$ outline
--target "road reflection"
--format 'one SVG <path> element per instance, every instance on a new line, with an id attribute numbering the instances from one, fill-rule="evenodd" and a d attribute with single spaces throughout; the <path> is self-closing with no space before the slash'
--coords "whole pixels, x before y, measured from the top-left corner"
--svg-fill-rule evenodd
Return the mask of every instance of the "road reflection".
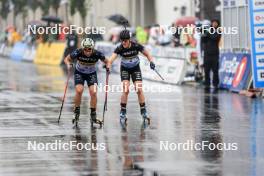
<path id="1" fill-rule="evenodd" d="M 220 143 L 223 143 L 223 137 L 221 133 L 221 124 L 220 126 L 221 117 L 219 113 L 219 101 L 218 94 L 212 93 L 205 90 L 203 96 L 202 117 L 201 115 L 200 143 L 207 141 L 216 145 Z M 205 150 L 200 150 L 200 153 L 201 159 L 211 164 L 216 164 L 218 165 L 213 169 L 212 170 L 212 165 L 210 167 L 204 166 L 201 171 L 203 175 L 212 175 L 219 176 L 223 175 L 221 167 L 223 160 L 223 151 L 218 149 L 210 150 L 209 147 L 205 147 Z"/>
<path id="2" fill-rule="evenodd" d="M 37 81 L 37 86 L 36 90 L 42 92 L 57 92 L 61 91 L 62 92 L 64 90 L 65 84 L 66 79 L 64 79 L 66 74 L 64 70 L 60 67 L 54 67 L 42 65 L 36 65 L 36 73 L 39 78 Z"/>

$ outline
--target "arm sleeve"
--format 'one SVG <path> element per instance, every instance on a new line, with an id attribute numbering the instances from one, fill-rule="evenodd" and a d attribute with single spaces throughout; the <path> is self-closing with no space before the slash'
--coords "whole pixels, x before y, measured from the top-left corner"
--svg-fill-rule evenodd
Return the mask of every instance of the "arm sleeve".
<path id="1" fill-rule="evenodd" d="M 120 52 L 121 50 L 119 45 L 114 51 L 114 53 L 119 54 L 120 54 Z"/>
<path id="2" fill-rule="evenodd" d="M 105 59 L 105 55 L 101 52 L 98 51 L 98 58 L 103 62 L 104 62 L 106 58 Z"/>
<path id="3" fill-rule="evenodd" d="M 144 46 L 140 44 L 136 44 L 137 50 L 141 52 L 143 52 L 145 48 Z"/>
<path id="4" fill-rule="evenodd" d="M 70 55 L 71 59 L 74 60 L 78 58 L 81 52 L 79 49 L 77 49 L 73 51 Z"/>

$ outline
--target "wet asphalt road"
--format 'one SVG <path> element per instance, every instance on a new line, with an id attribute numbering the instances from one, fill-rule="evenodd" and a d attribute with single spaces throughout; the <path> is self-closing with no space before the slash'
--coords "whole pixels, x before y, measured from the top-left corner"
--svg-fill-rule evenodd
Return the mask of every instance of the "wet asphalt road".
<path id="1" fill-rule="evenodd" d="M 70 82 L 66 100 L 61 119 L 61 123 L 58 126 L 57 121 L 66 75 L 61 68 L 45 66 L 39 66 L 28 63 L 13 62 L 7 59 L 0 58 L 0 176 L 19 175 L 23 176 L 40 175 L 111 175 L 115 176 L 122 175 L 215 175 L 240 176 L 245 175 L 260 176 L 264 175 L 264 130 L 263 99 L 251 99 L 234 94 L 222 91 L 215 93 L 206 92 L 200 88 L 181 86 L 172 86 L 144 81 L 145 85 L 153 85 L 173 89 L 168 93 L 146 93 L 148 111 L 152 119 L 150 126 L 142 126 L 136 94 L 132 93 L 129 97 L 128 110 L 128 125 L 126 129 L 119 124 L 119 102 L 120 92 L 109 93 L 108 109 L 103 129 L 91 128 L 89 120 L 89 101 L 87 89 L 85 90 L 81 108 L 81 114 L 79 127 L 75 129 L 71 123 L 74 91 L 73 78 Z M 160 149 L 160 143 L 166 141 L 170 144 L 185 143 L 189 141 L 196 143 L 207 141 L 214 144 L 225 143 L 235 143 L 237 150 L 210 150 L 206 148 L 202 150 L 174 150 L 166 151 L 164 148 Z M 94 144 L 95 148 L 88 150 L 79 150 L 75 147 L 71 150 L 54 150 L 40 151 L 28 150 L 28 142 L 34 142 L 46 144 L 55 142 L 68 143 L 72 141 L 83 144 Z M 102 116 L 104 93 L 100 92 L 98 96 L 98 117 Z M 110 84 L 118 84 L 120 80 L 118 75 L 112 74 L 110 78 Z M 99 73 L 98 78 L 100 82 L 104 82 L 105 74 Z M 95 146 L 104 145 L 104 150 L 99 150 Z"/>

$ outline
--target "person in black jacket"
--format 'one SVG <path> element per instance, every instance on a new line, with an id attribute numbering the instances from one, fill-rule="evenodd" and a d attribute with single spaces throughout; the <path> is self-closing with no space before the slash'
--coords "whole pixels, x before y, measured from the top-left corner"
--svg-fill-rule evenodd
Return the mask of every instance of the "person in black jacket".
<path id="1" fill-rule="evenodd" d="M 219 79 L 219 72 L 218 74 L 219 68 L 219 44 L 221 37 L 220 31 L 219 28 L 220 24 L 218 20 L 212 20 L 211 23 L 211 27 L 205 30 L 204 34 L 202 36 L 201 40 L 202 50 L 204 58 L 204 64 L 203 64 L 205 76 L 205 86 L 206 88 L 210 88 L 211 81 L 210 78 L 210 73 L 212 70 L 213 74 L 213 84 L 214 88 L 218 89 Z"/>
<path id="2" fill-rule="evenodd" d="M 66 44 L 66 48 L 64 52 L 64 58 L 66 57 L 75 50 L 77 49 L 78 45 L 78 35 L 75 33 L 71 33 L 67 35 L 66 40 L 67 40 Z"/>

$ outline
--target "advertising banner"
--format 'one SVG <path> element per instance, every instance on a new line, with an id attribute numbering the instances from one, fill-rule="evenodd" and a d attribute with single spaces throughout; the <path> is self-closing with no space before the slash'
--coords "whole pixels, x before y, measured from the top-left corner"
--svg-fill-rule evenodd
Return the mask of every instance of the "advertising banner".
<path id="1" fill-rule="evenodd" d="M 249 54 L 242 54 L 239 59 L 240 61 L 240 62 L 237 68 L 232 82 L 231 91 L 238 92 L 242 90 L 248 89 L 250 83 L 249 82 L 250 79 L 252 74 L 251 73 L 251 59 Z"/>
<path id="2" fill-rule="evenodd" d="M 34 60 L 34 63 L 38 64 L 53 65 L 60 65 L 62 60 L 65 47 L 65 43 L 42 43 L 38 45 Z"/>
<path id="3" fill-rule="evenodd" d="M 23 56 L 25 52 L 28 48 L 28 45 L 26 43 L 19 42 L 15 43 L 15 44 L 10 55 L 10 58 L 13 60 L 21 61 L 23 58 Z"/>
<path id="4" fill-rule="evenodd" d="M 250 21 L 251 41 L 252 64 L 253 76 L 253 84 L 255 88 L 264 88 L 264 0 L 249 0 L 249 7 Z"/>
<path id="5" fill-rule="evenodd" d="M 220 88 L 229 89 L 235 92 L 239 92 L 240 90 L 247 89 L 251 75 L 251 61 L 250 56 L 249 54 L 237 53 L 239 54 L 233 53 L 222 53 L 220 57 L 220 62 L 219 60 L 220 66 L 219 70 L 220 84 Z"/>

